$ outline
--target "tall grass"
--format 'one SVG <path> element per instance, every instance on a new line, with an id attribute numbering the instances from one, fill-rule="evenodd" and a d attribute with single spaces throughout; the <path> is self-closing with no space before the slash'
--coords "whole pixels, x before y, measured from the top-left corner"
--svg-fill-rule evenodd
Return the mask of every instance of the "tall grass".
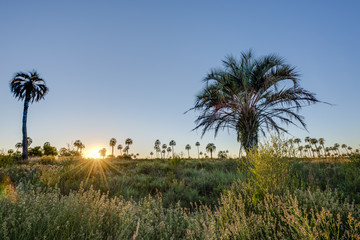
<path id="1" fill-rule="evenodd" d="M 360 172 L 357 158 L 342 162 L 334 161 L 310 162 L 283 156 L 283 141 L 276 139 L 254 150 L 247 156 L 248 168 L 236 161 L 213 161 L 189 160 L 169 162 L 164 160 L 150 161 L 130 161 L 126 160 L 116 163 L 117 171 L 110 171 L 106 173 L 108 180 L 106 184 L 100 181 L 100 176 L 96 171 L 85 185 L 86 171 L 70 171 L 75 163 L 71 162 L 7 167 L 0 170 L 3 176 L 9 176 L 15 184 L 17 196 L 12 198 L 5 194 L 0 200 L 0 239 L 360 239 L 360 222 L 358 179 Z"/>

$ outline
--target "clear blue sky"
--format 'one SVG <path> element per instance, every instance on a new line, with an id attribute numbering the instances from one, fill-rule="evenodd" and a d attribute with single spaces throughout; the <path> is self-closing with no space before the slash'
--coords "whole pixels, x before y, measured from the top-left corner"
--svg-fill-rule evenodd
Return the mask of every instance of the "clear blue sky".
<path id="1" fill-rule="evenodd" d="M 8 84 L 15 72 L 36 69 L 46 81 L 50 90 L 44 101 L 30 105 L 28 120 L 28 134 L 33 140 L 33 146 L 40 145 L 47 141 L 59 148 L 78 139 L 83 141 L 88 150 L 108 146 L 109 139 L 114 137 L 122 144 L 129 136 L 135 141 L 130 151 L 146 157 L 153 148 L 154 140 L 159 139 L 167 145 L 172 138 L 177 142 L 176 152 L 184 151 L 186 143 L 192 144 L 192 156 L 196 155 L 194 143 L 199 140 L 203 147 L 210 142 L 214 142 L 219 150 L 230 150 L 232 155 L 237 153 L 238 145 L 234 132 L 223 132 L 215 140 L 211 131 L 202 138 L 200 132 L 191 132 L 196 117 L 194 113 L 182 114 L 194 105 L 195 96 L 203 86 L 201 81 L 210 68 L 220 66 L 225 55 L 232 54 L 237 56 L 250 48 L 254 49 L 257 56 L 274 53 L 286 58 L 287 62 L 296 66 L 302 76 L 302 87 L 316 93 L 319 99 L 334 104 L 334 106 L 319 104 L 303 110 L 309 132 L 293 127 L 289 128 L 292 135 L 302 138 L 306 136 L 326 138 L 326 145 L 342 142 L 359 149 L 360 137 L 359 119 L 360 83 L 358 71 L 360 63 L 360 1 L 106 1 L 0 1 L 0 149 L 10 149 L 21 140 L 21 123 L 23 104 L 11 96 Z"/>

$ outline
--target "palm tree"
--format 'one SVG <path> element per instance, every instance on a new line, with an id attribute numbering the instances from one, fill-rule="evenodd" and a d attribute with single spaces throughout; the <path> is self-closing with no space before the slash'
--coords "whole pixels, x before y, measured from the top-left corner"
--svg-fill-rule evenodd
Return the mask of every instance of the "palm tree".
<path id="1" fill-rule="evenodd" d="M 341 147 L 346 150 L 346 154 L 348 154 L 347 147 L 347 145 L 346 144 L 342 144 Z"/>
<path id="2" fill-rule="evenodd" d="M 161 150 L 159 145 L 155 145 L 154 148 L 156 152 L 157 158 L 158 156 L 159 152 L 161 155 Z"/>
<path id="3" fill-rule="evenodd" d="M 126 152 L 126 156 L 127 154 L 128 156 L 129 146 L 125 146 L 124 150 L 122 151 Z"/>
<path id="4" fill-rule="evenodd" d="M 107 152 L 106 148 L 101 148 L 103 149 L 99 150 L 99 153 L 101 157 L 105 158 L 106 154 L 106 150 Z"/>
<path id="5" fill-rule="evenodd" d="M 18 150 L 22 147 L 22 143 L 21 142 L 17 142 L 19 143 L 16 143 L 15 148 L 16 148 L 16 152 L 18 152 Z"/>
<path id="6" fill-rule="evenodd" d="M 212 160 L 212 154 L 216 149 L 216 145 L 215 147 L 214 143 L 209 143 L 208 145 L 207 143 L 206 150 L 206 151 L 210 153 L 211 157 Z"/>
<path id="7" fill-rule="evenodd" d="M 347 148 L 350 152 L 350 154 L 353 154 L 352 149 L 351 145 L 350 147 L 349 145 Z"/>
<path id="8" fill-rule="evenodd" d="M 341 146 L 337 143 L 335 143 L 333 147 L 333 148 L 336 153 L 336 150 L 339 156 L 341 155 L 339 148 Z"/>
<path id="9" fill-rule="evenodd" d="M 171 147 L 167 147 L 167 153 L 168 151 L 167 158 L 169 158 L 170 151 L 171 153 L 172 151 Z"/>
<path id="10" fill-rule="evenodd" d="M 324 138 L 319 138 L 319 144 L 321 145 L 324 152 L 324 156 L 326 157 L 327 153 L 326 154 L 326 149 L 324 145 L 325 141 Z"/>
<path id="11" fill-rule="evenodd" d="M 298 150 L 300 148 L 300 144 L 301 140 L 300 138 L 295 138 L 294 141 L 294 143 L 298 145 Z M 302 157 L 302 152 L 301 155 Z"/>
<path id="12" fill-rule="evenodd" d="M 163 158 L 165 158 L 166 148 L 167 150 L 167 145 L 165 144 L 162 145 L 163 153 Z"/>
<path id="13" fill-rule="evenodd" d="M 117 148 L 120 152 L 120 155 L 122 155 L 122 151 L 123 147 L 120 143 L 117 147 Z"/>
<path id="14" fill-rule="evenodd" d="M 310 151 L 311 147 L 309 144 L 307 144 L 303 147 L 305 147 L 305 150 L 303 151 L 307 152 Z"/>
<path id="15" fill-rule="evenodd" d="M 200 155 L 202 158 L 203 153 L 204 152 L 200 151 Z"/>
<path id="16" fill-rule="evenodd" d="M 188 143 L 185 147 L 185 151 L 186 149 L 188 152 L 188 158 L 190 158 L 189 151 L 191 149 L 191 147 Z"/>
<path id="17" fill-rule="evenodd" d="M 28 154 L 27 131 L 27 118 L 29 103 L 37 102 L 44 98 L 44 97 L 48 91 L 45 82 L 39 75 L 35 70 L 31 72 L 27 73 L 20 72 L 16 73 L 12 80 L 10 82 L 10 89 L 16 99 L 24 101 L 23 117 L 22 122 L 22 132 L 23 138 L 22 142 L 23 152 L 23 159 L 27 161 L 28 159 Z"/>
<path id="18" fill-rule="evenodd" d="M 152 152 L 150 152 L 150 153 L 151 159 L 154 153 Z"/>
<path id="19" fill-rule="evenodd" d="M 302 150 L 303 152 L 304 147 L 303 146 L 299 146 L 298 149 L 300 153 L 300 156 L 303 157 Z"/>
<path id="20" fill-rule="evenodd" d="M 195 106 L 189 110 L 201 111 L 195 122 L 197 126 L 192 130 L 202 128 L 202 136 L 209 130 L 215 129 L 215 137 L 220 129 L 234 129 L 237 133 L 237 140 L 247 152 L 251 147 L 258 145 L 259 131 L 265 135 L 264 129 L 273 129 L 278 133 L 288 131 L 280 126 L 278 121 L 287 125 L 299 123 L 302 127 L 307 128 L 302 116 L 297 113 L 302 107 L 308 105 L 319 102 L 313 94 L 299 86 L 299 76 L 294 67 L 286 64 L 283 58 L 273 54 L 261 58 L 255 59 L 251 51 L 241 53 L 241 59 L 239 60 L 232 56 L 228 56 L 223 62 L 224 68 L 211 70 L 209 74 L 205 77 L 206 87 L 196 98 Z"/>
<path id="21" fill-rule="evenodd" d="M 199 154 L 200 155 L 199 153 L 199 149 L 200 143 L 198 142 L 196 142 L 195 145 L 197 147 L 198 153 L 198 159 L 200 158 Z"/>
<path id="22" fill-rule="evenodd" d="M 116 146 L 117 140 L 115 138 L 111 138 L 109 144 L 112 148 L 112 156 L 114 156 L 114 147 Z"/>
<path id="23" fill-rule="evenodd" d="M 128 152 L 131 144 L 132 145 L 133 144 L 133 140 L 131 138 L 127 138 L 125 141 L 125 143 L 127 146 L 127 151 L 126 151 L 128 155 Z"/>
<path id="24" fill-rule="evenodd" d="M 313 149 L 312 148 L 313 154 L 315 150 L 316 152 L 318 148 L 316 144 L 318 143 L 318 140 L 314 138 L 310 139 L 311 146 L 314 145 L 315 145 L 315 149 Z M 313 156 L 314 158 L 314 155 Z"/>
<path id="25" fill-rule="evenodd" d="M 173 140 L 171 140 L 169 144 L 170 145 L 172 149 L 172 154 L 174 159 L 174 146 L 176 146 L 176 142 Z"/>
<path id="26" fill-rule="evenodd" d="M 155 141 L 154 148 L 156 152 L 157 157 L 158 157 L 158 153 L 160 153 L 161 156 L 161 151 L 160 147 L 161 143 L 159 139 L 158 139 Z"/>

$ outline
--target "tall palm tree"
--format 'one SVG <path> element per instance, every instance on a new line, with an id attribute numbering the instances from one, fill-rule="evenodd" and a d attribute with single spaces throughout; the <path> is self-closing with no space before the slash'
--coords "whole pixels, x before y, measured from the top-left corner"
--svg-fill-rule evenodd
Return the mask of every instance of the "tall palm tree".
<path id="1" fill-rule="evenodd" d="M 126 151 L 128 155 L 129 148 L 130 150 L 130 145 L 134 144 L 133 143 L 133 140 L 130 138 L 127 138 L 125 141 L 126 146 L 127 144 L 127 151 Z"/>
<path id="2" fill-rule="evenodd" d="M 170 145 L 172 149 L 172 154 L 174 159 L 174 146 L 176 146 L 176 142 L 173 140 L 171 140 L 169 144 Z"/>
<path id="3" fill-rule="evenodd" d="M 114 156 L 114 147 L 116 146 L 117 140 L 115 138 L 111 138 L 109 144 L 112 148 L 112 156 Z"/>
<path id="4" fill-rule="evenodd" d="M 158 154 L 159 152 L 161 156 L 161 151 L 160 147 L 161 143 L 159 139 L 157 139 L 154 144 L 154 150 L 156 151 L 156 155 L 158 158 Z"/>
<path id="5" fill-rule="evenodd" d="M 169 158 L 170 151 L 171 153 L 172 151 L 171 147 L 167 147 L 167 151 L 166 149 L 167 153 L 168 151 L 167 158 Z"/>
<path id="6" fill-rule="evenodd" d="M 294 143 L 298 145 L 298 149 L 299 151 L 301 139 L 299 138 L 295 138 L 294 141 Z M 301 158 L 302 156 L 302 151 L 301 153 Z"/>
<path id="7" fill-rule="evenodd" d="M 210 153 L 211 157 L 212 160 L 212 154 L 216 149 L 216 147 L 214 143 L 209 143 L 208 145 L 207 143 L 206 150 L 206 151 Z"/>
<path id="8" fill-rule="evenodd" d="M 298 122 L 302 127 L 307 128 L 302 116 L 297 113 L 302 107 L 319 102 L 316 98 L 314 94 L 304 89 L 299 86 L 299 76 L 294 67 L 286 64 L 283 58 L 273 54 L 260 58 L 254 58 L 252 51 L 242 52 L 240 60 L 232 56 L 228 56 L 223 62 L 224 67 L 221 69 L 213 69 L 205 78 L 206 86 L 201 93 L 196 96 L 195 106 L 189 110 L 201 111 L 195 122 L 196 126 L 193 130 L 201 128 L 203 136 L 208 130 L 215 129 L 215 137 L 220 129 L 234 129 L 237 133 L 237 140 L 247 152 L 251 147 L 258 145 L 259 131 L 265 135 L 265 129 L 273 129 L 278 133 L 288 131 L 280 126 L 279 122 L 287 125 L 292 124 L 296 126 Z"/>
<path id="9" fill-rule="evenodd" d="M 316 148 L 312 149 L 313 153 L 318 150 L 317 144 L 318 142 L 319 141 L 315 138 L 311 138 L 313 139 L 310 139 L 311 146 L 314 145 L 315 147 Z"/>
<path id="10" fill-rule="evenodd" d="M 198 159 L 200 158 L 199 154 L 200 155 L 199 153 L 199 149 L 200 143 L 198 142 L 196 142 L 195 145 L 197 147 L 198 153 Z"/>
<path id="11" fill-rule="evenodd" d="M 128 156 L 129 146 L 125 146 L 124 150 L 122 151 L 126 152 L 126 156 L 127 154 Z"/>
<path id="12" fill-rule="evenodd" d="M 150 152 L 150 153 L 151 159 L 154 153 L 152 152 Z"/>
<path id="13" fill-rule="evenodd" d="M 324 152 L 324 156 L 326 157 L 326 154 L 327 156 L 325 145 L 324 147 L 325 139 L 323 138 L 319 138 L 319 144 L 321 145 Z"/>
<path id="14" fill-rule="evenodd" d="M 333 148 L 336 153 L 336 150 L 339 156 L 341 155 L 339 148 L 341 146 L 337 143 L 335 143 L 333 147 Z"/>
<path id="15" fill-rule="evenodd" d="M 302 150 L 303 152 L 304 147 L 303 146 L 299 146 L 298 149 L 300 153 L 300 156 L 303 157 Z"/>
<path id="16" fill-rule="evenodd" d="M 346 154 L 348 154 L 347 145 L 346 144 L 342 144 L 341 147 L 346 150 Z"/>
<path id="17" fill-rule="evenodd" d="M 120 143 L 117 147 L 117 148 L 120 152 L 120 155 L 122 155 L 122 151 L 123 147 Z"/>
<path id="18" fill-rule="evenodd" d="M 37 102 L 44 98 L 48 91 L 48 89 L 44 81 L 39 75 L 36 71 L 33 71 L 28 73 L 20 72 L 16 73 L 12 80 L 10 82 L 10 89 L 16 99 L 24 101 L 23 117 L 22 122 L 22 129 L 23 141 L 22 139 L 23 154 L 22 156 L 24 160 L 28 160 L 28 154 L 27 131 L 27 118 L 29 103 Z"/>
<path id="19" fill-rule="evenodd" d="M 309 150 L 310 152 L 311 146 L 308 144 L 307 144 L 303 147 L 305 147 L 305 152 L 307 153 Z"/>
<path id="20" fill-rule="evenodd" d="M 165 158 L 165 153 L 166 153 L 167 145 L 165 144 L 162 145 L 162 148 L 164 152 L 163 153 L 163 158 Z M 164 151 L 165 150 L 165 151 Z"/>
<path id="21" fill-rule="evenodd" d="M 191 148 L 190 144 L 187 144 L 185 147 L 185 148 L 188 152 L 188 158 L 190 158 L 189 151 Z"/>

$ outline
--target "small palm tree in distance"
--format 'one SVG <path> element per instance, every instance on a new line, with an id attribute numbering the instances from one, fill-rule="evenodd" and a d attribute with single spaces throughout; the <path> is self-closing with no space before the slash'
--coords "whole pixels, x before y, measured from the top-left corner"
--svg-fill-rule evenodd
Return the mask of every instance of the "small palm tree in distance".
<path id="1" fill-rule="evenodd" d="M 130 145 L 134 144 L 133 143 L 133 140 L 131 138 L 127 138 L 125 141 L 125 143 L 127 146 L 128 147 L 127 152 L 127 154 L 130 147 Z"/>
<path id="2" fill-rule="evenodd" d="M 44 81 L 39 75 L 36 71 L 33 71 L 28 73 L 20 72 L 16 73 L 12 80 L 10 82 L 10 88 L 15 98 L 24 102 L 23 116 L 22 123 L 22 132 L 23 138 L 22 142 L 23 152 L 22 158 L 26 161 L 28 160 L 28 154 L 27 131 L 27 117 L 28 113 L 29 103 L 37 102 L 44 98 L 48 91 L 48 89 Z"/>
<path id="3" fill-rule="evenodd" d="M 321 144 L 324 154 L 325 158 L 326 156 L 327 155 L 325 145 L 324 147 L 325 139 L 323 138 L 319 138 L 319 141 L 318 139 L 320 146 Z"/>
<path id="4" fill-rule="evenodd" d="M 200 158 L 199 154 L 200 155 L 199 153 L 199 149 L 200 143 L 198 142 L 196 142 L 195 145 L 197 147 L 198 153 L 198 158 Z"/>
<path id="5" fill-rule="evenodd" d="M 171 147 L 167 147 L 167 153 L 168 151 L 167 158 L 169 158 L 170 151 L 171 153 L 172 151 Z"/>
<path id="6" fill-rule="evenodd" d="M 185 148 L 188 152 L 188 158 L 190 158 L 189 151 L 191 148 L 190 144 L 187 144 L 185 147 Z"/>
<path id="7" fill-rule="evenodd" d="M 172 154 L 174 159 L 174 146 L 176 146 L 176 142 L 173 140 L 171 140 L 169 144 L 170 145 L 172 149 Z"/>
<path id="8" fill-rule="evenodd" d="M 213 153 L 216 149 L 216 147 L 214 143 L 209 143 L 208 145 L 207 143 L 206 150 L 206 151 L 210 153 L 211 158 L 212 160 L 212 155 Z"/>
<path id="9" fill-rule="evenodd" d="M 112 156 L 114 156 L 114 147 L 116 146 L 117 140 L 115 138 L 111 138 L 109 144 L 111 146 L 112 150 Z"/>
<path id="10" fill-rule="evenodd" d="M 16 152 L 20 152 L 18 150 L 22 147 L 22 143 L 21 142 L 17 142 L 19 143 L 16 143 L 15 148 L 16 148 Z"/>
<path id="11" fill-rule="evenodd" d="M 106 154 L 106 148 L 101 148 L 103 149 L 99 150 L 99 153 L 101 157 L 105 158 Z"/>
<path id="12" fill-rule="evenodd" d="M 122 151 L 123 147 L 120 143 L 117 147 L 118 151 L 119 149 L 120 155 L 122 155 Z"/>

